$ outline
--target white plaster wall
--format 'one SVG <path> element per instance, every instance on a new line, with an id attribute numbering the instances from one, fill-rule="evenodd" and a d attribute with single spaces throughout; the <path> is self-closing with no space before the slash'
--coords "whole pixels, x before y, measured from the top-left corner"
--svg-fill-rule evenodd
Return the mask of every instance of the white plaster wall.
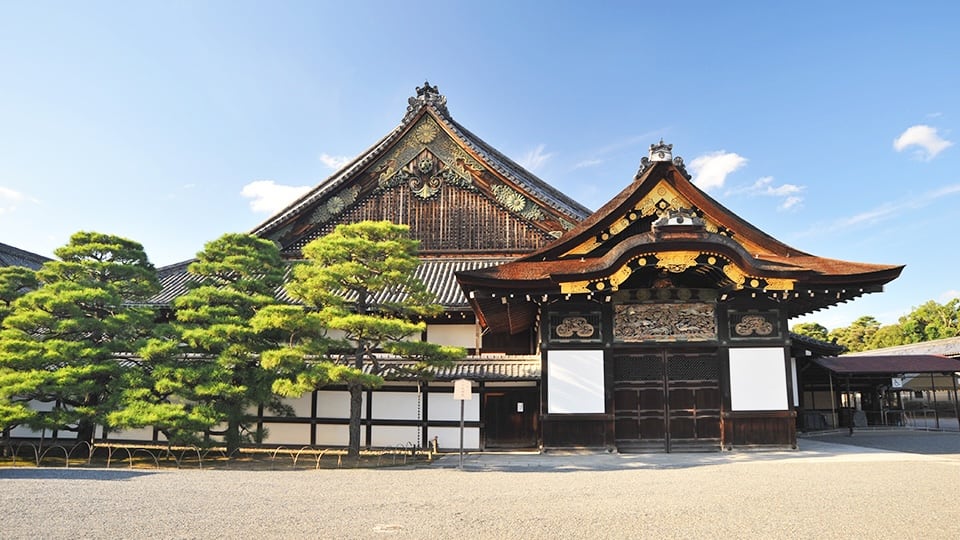
<path id="1" fill-rule="evenodd" d="M 605 413 L 604 395 L 605 391 L 603 361 L 603 351 L 595 350 L 562 350 L 547 352 L 547 400 L 549 414 Z"/>
<path id="2" fill-rule="evenodd" d="M 459 427 L 428 427 L 428 440 L 432 440 L 435 435 L 438 439 L 439 448 L 446 450 L 452 450 L 459 449 L 460 445 L 459 439 L 460 435 L 460 431 Z M 471 428 L 464 428 L 464 448 L 472 450 L 480 449 L 480 432 L 479 428 Z"/>
<path id="3" fill-rule="evenodd" d="M 460 400 L 453 400 L 453 393 L 431 393 L 428 402 L 430 421 L 443 420 L 460 420 Z M 478 393 L 474 392 L 471 400 L 464 401 L 464 417 L 465 421 L 479 421 L 480 409 L 480 397 Z"/>
<path id="4" fill-rule="evenodd" d="M 731 409 L 735 411 L 788 410 L 787 384 L 784 349 L 777 347 L 767 348 L 744 348 L 730 349 L 729 354 L 731 398 Z"/>
<path id="5" fill-rule="evenodd" d="M 145 427 L 147 428 L 131 429 L 120 431 L 111 431 L 109 434 L 109 440 L 118 442 L 127 441 L 152 441 L 153 437 L 153 427 Z"/>
<path id="6" fill-rule="evenodd" d="M 467 348 L 476 348 L 476 327 L 472 324 L 446 324 L 444 325 L 428 325 L 427 330 L 427 341 L 441 345 L 462 347 Z"/>
<path id="7" fill-rule="evenodd" d="M 418 396 L 416 392 L 390 392 L 378 391 L 373 393 L 372 398 L 372 419 L 379 419 L 418 420 Z"/>
<path id="8" fill-rule="evenodd" d="M 378 426 L 376 425 L 372 427 L 372 436 L 371 441 L 373 447 L 390 447 L 416 445 L 418 441 L 418 436 L 420 432 L 420 428 L 415 426 Z"/>
<path id="9" fill-rule="evenodd" d="M 311 413 L 312 392 L 308 392 L 297 398 L 284 398 L 283 403 L 294 408 L 294 415 L 298 417 L 310 417 Z M 265 411 L 265 414 L 270 414 L 269 411 Z"/>
<path id="10" fill-rule="evenodd" d="M 326 390 L 318 392 L 318 401 L 317 416 L 323 418 L 349 418 L 350 400 L 349 392 L 345 390 Z M 363 400 L 362 411 L 366 411 L 366 394 L 364 391 Z M 308 414 L 303 416 L 310 416 Z"/>
<path id="11" fill-rule="evenodd" d="M 268 430 L 268 436 L 265 442 L 269 444 L 301 446 L 310 445 L 310 432 L 311 426 L 306 424 L 269 423 L 264 422 L 264 428 Z"/>
<path id="12" fill-rule="evenodd" d="M 316 426 L 316 445 L 322 447 L 342 447 L 347 446 L 349 439 L 349 425 L 328 425 L 322 424 Z M 366 428 L 361 425 L 361 446 L 366 445 L 366 438 L 365 436 Z"/>

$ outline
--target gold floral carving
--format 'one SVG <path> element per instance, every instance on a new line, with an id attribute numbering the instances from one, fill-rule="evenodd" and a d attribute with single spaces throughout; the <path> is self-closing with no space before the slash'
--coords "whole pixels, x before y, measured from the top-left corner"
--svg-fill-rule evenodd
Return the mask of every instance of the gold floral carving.
<path id="1" fill-rule="evenodd" d="M 661 253 L 657 255 L 658 258 L 657 267 L 664 269 L 672 273 L 680 273 L 698 264 L 696 260 L 700 255 L 700 252 L 686 251 L 677 251 L 675 252 Z"/>
<path id="2" fill-rule="evenodd" d="M 557 335 L 562 338 L 570 338 L 575 335 L 580 338 L 588 338 L 593 336 L 595 332 L 594 326 L 589 323 L 585 317 L 567 317 L 562 320 L 561 324 L 557 326 L 555 330 Z"/>
<path id="3" fill-rule="evenodd" d="M 768 336 L 772 334 L 774 330 L 773 325 L 762 316 L 754 315 L 747 315 L 742 318 L 740 322 L 735 325 L 735 332 L 741 336 L 747 336 L 754 334 L 761 336 Z"/>
<path id="4" fill-rule="evenodd" d="M 703 303 L 663 303 L 659 304 L 630 304 L 614 306 L 614 340 L 622 342 L 665 341 L 700 341 L 715 340 L 717 336 L 716 318 L 714 305 Z"/>
<path id="5" fill-rule="evenodd" d="M 437 136 L 439 132 L 439 128 L 434 120 L 428 117 L 426 117 L 413 129 L 413 137 L 419 142 L 425 145 L 431 143 Z"/>

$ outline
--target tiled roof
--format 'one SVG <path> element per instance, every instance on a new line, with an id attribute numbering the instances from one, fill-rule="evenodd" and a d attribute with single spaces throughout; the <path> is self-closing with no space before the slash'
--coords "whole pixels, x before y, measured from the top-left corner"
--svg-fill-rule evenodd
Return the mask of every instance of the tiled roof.
<path id="1" fill-rule="evenodd" d="M 949 358 L 943 356 L 926 354 L 894 355 L 887 356 L 874 354 L 875 355 L 830 357 L 817 358 L 813 361 L 819 365 L 835 373 L 842 374 L 897 374 L 920 373 L 949 373 L 960 372 L 960 360 Z"/>
<path id="2" fill-rule="evenodd" d="M 437 302 L 447 309 L 469 309 L 469 304 L 456 280 L 455 273 L 460 271 L 475 270 L 508 262 L 508 258 L 424 258 L 413 275 L 422 281 L 430 292 L 436 296 Z M 186 269 L 193 260 L 176 264 L 158 269 L 162 290 L 157 294 L 143 303 L 149 305 L 170 305 L 174 299 L 186 293 L 189 288 L 189 283 L 203 281 L 199 277 L 189 274 Z M 282 286 L 275 291 L 277 299 L 282 302 L 295 303 Z M 377 298 L 376 301 L 394 301 L 398 298 Z"/>
<path id="3" fill-rule="evenodd" d="M 446 381 L 461 379 L 496 381 L 523 380 L 539 380 L 541 376 L 541 359 L 536 356 L 526 356 L 491 359 L 473 359 L 458 361 L 448 368 L 432 368 L 433 380 Z M 415 366 L 415 362 L 391 361 L 380 361 L 381 366 L 393 372 L 385 377 L 390 380 L 408 380 L 414 377 L 403 372 L 410 370 Z M 368 363 L 365 367 L 365 371 L 370 372 L 373 366 Z"/>
<path id="4" fill-rule="evenodd" d="M 960 358 L 960 337 L 952 337 L 943 339 L 903 345 L 846 354 L 842 357 L 873 356 L 890 356 L 913 355 L 939 355 L 956 358 Z"/>
<path id="5" fill-rule="evenodd" d="M 0 267 L 11 266 L 16 266 L 27 267 L 35 270 L 40 268 L 43 263 L 51 260 L 50 258 L 14 247 L 6 244 L 0 243 Z"/>

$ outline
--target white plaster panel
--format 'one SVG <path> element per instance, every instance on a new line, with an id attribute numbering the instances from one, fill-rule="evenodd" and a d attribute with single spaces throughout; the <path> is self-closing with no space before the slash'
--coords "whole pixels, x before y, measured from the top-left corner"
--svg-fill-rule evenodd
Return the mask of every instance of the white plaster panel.
<path id="1" fill-rule="evenodd" d="M 460 431 L 459 427 L 428 427 L 428 440 L 432 440 L 436 436 L 441 450 L 458 450 L 460 447 Z M 464 449 L 473 450 L 479 449 L 480 445 L 480 432 L 479 428 L 464 428 Z"/>
<path id="2" fill-rule="evenodd" d="M 769 348 L 744 348 L 730 349 L 729 354 L 731 401 L 731 408 L 735 411 L 788 410 L 787 385 L 783 348 L 771 347 Z"/>
<path id="3" fill-rule="evenodd" d="M 799 402 L 799 389 L 798 380 L 797 363 L 796 358 L 790 358 L 791 372 L 792 385 L 793 399 L 793 403 L 794 407 L 798 407 L 800 403 Z"/>
<path id="4" fill-rule="evenodd" d="M 153 427 L 146 427 L 144 428 L 130 429 L 119 431 L 111 431 L 109 434 L 109 440 L 118 442 L 123 441 L 153 441 Z"/>
<path id="5" fill-rule="evenodd" d="M 460 420 L 460 400 L 455 400 L 452 393 L 431 393 L 428 402 L 429 414 L 428 418 L 432 421 L 441 420 Z M 479 421 L 480 417 L 480 397 L 478 393 L 474 392 L 471 400 L 464 401 L 464 417 L 465 421 Z"/>
<path id="6" fill-rule="evenodd" d="M 348 390 L 326 390 L 318 392 L 318 399 L 317 416 L 323 418 L 340 418 L 349 419 L 350 397 Z M 362 416 L 365 416 L 366 406 L 366 392 L 363 393 Z"/>
<path id="7" fill-rule="evenodd" d="M 476 327 L 472 324 L 445 324 L 443 325 L 428 325 L 427 330 L 427 341 L 438 344 L 448 346 L 454 346 L 468 348 L 476 348 Z"/>
<path id="8" fill-rule="evenodd" d="M 309 418 L 311 414 L 312 392 L 307 392 L 298 398 L 283 398 L 283 404 L 293 407 L 295 417 Z M 265 414 L 270 414 L 269 411 L 265 411 Z"/>
<path id="9" fill-rule="evenodd" d="M 372 428 L 372 446 L 377 447 L 390 447 L 416 445 L 418 441 L 418 437 L 421 432 L 419 427 L 415 426 L 380 426 L 374 425 Z"/>
<path id="10" fill-rule="evenodd" d="M 372 394 L 372 418 L 379 419 L 418 420 L 418 394 L 415 392 L 397 392 L 377 391 Z"/>
<path id="11" fill-rule="evenodd" d="M 264 428 L 268 430 L 268 435 L 265 443 L 288 446 L 304 446 L 310 444 L 310 432 L 311 426 L 306 424 L 271 423 L 264 422 Z"/>
<path id="12" fill-rule="evenodd" d="M 547 388 L 548 414 L 605 413 L 605 388 L 603 358 L 603 351 L 595 350 L 561 350 L 547 352 L 547 369 L 548 373 Z"/>
<path id="13" fill-rule="evenodd" d="M 321 424 L 316 426 L 316 446 L 325 447 L 344 447 L 348 445 L 349 439 L 349 425 L 344 425 Z M 366 445 L 365 427 L 361 425 L 361 446 Z"/>

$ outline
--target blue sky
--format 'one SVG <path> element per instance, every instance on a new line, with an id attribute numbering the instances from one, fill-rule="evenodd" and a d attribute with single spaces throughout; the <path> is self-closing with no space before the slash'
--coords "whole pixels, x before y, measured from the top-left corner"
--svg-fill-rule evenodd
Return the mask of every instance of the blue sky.
<path id="1" fill-rule="evenodd" d="M 819 256 L 909 266 L 885 291 L 808 317 L 832 329 L 869 314 L 888 324 L 928 299 L 944 302 L 960 294 L 956 208 L 960 202 L 960 61 L 960 10 L 955 2 L 351 2 L 0 2 L 0 242 L 48 255 L 78 229 L 119 234 L 141 242 L 158 266 L 185 260 L 224 232 L 252 230 L 288 199 L 328 177 L 343 160 L 362 152 L 401 121 L 408 98 L 426 78 L 446 95 L 452 116 L 472 131 L 587 207 L 597 208 L 630 183 L 649 145 L 663 137 L 686 161 L 698 184 L 734 212 L 790 245 Z"/>

